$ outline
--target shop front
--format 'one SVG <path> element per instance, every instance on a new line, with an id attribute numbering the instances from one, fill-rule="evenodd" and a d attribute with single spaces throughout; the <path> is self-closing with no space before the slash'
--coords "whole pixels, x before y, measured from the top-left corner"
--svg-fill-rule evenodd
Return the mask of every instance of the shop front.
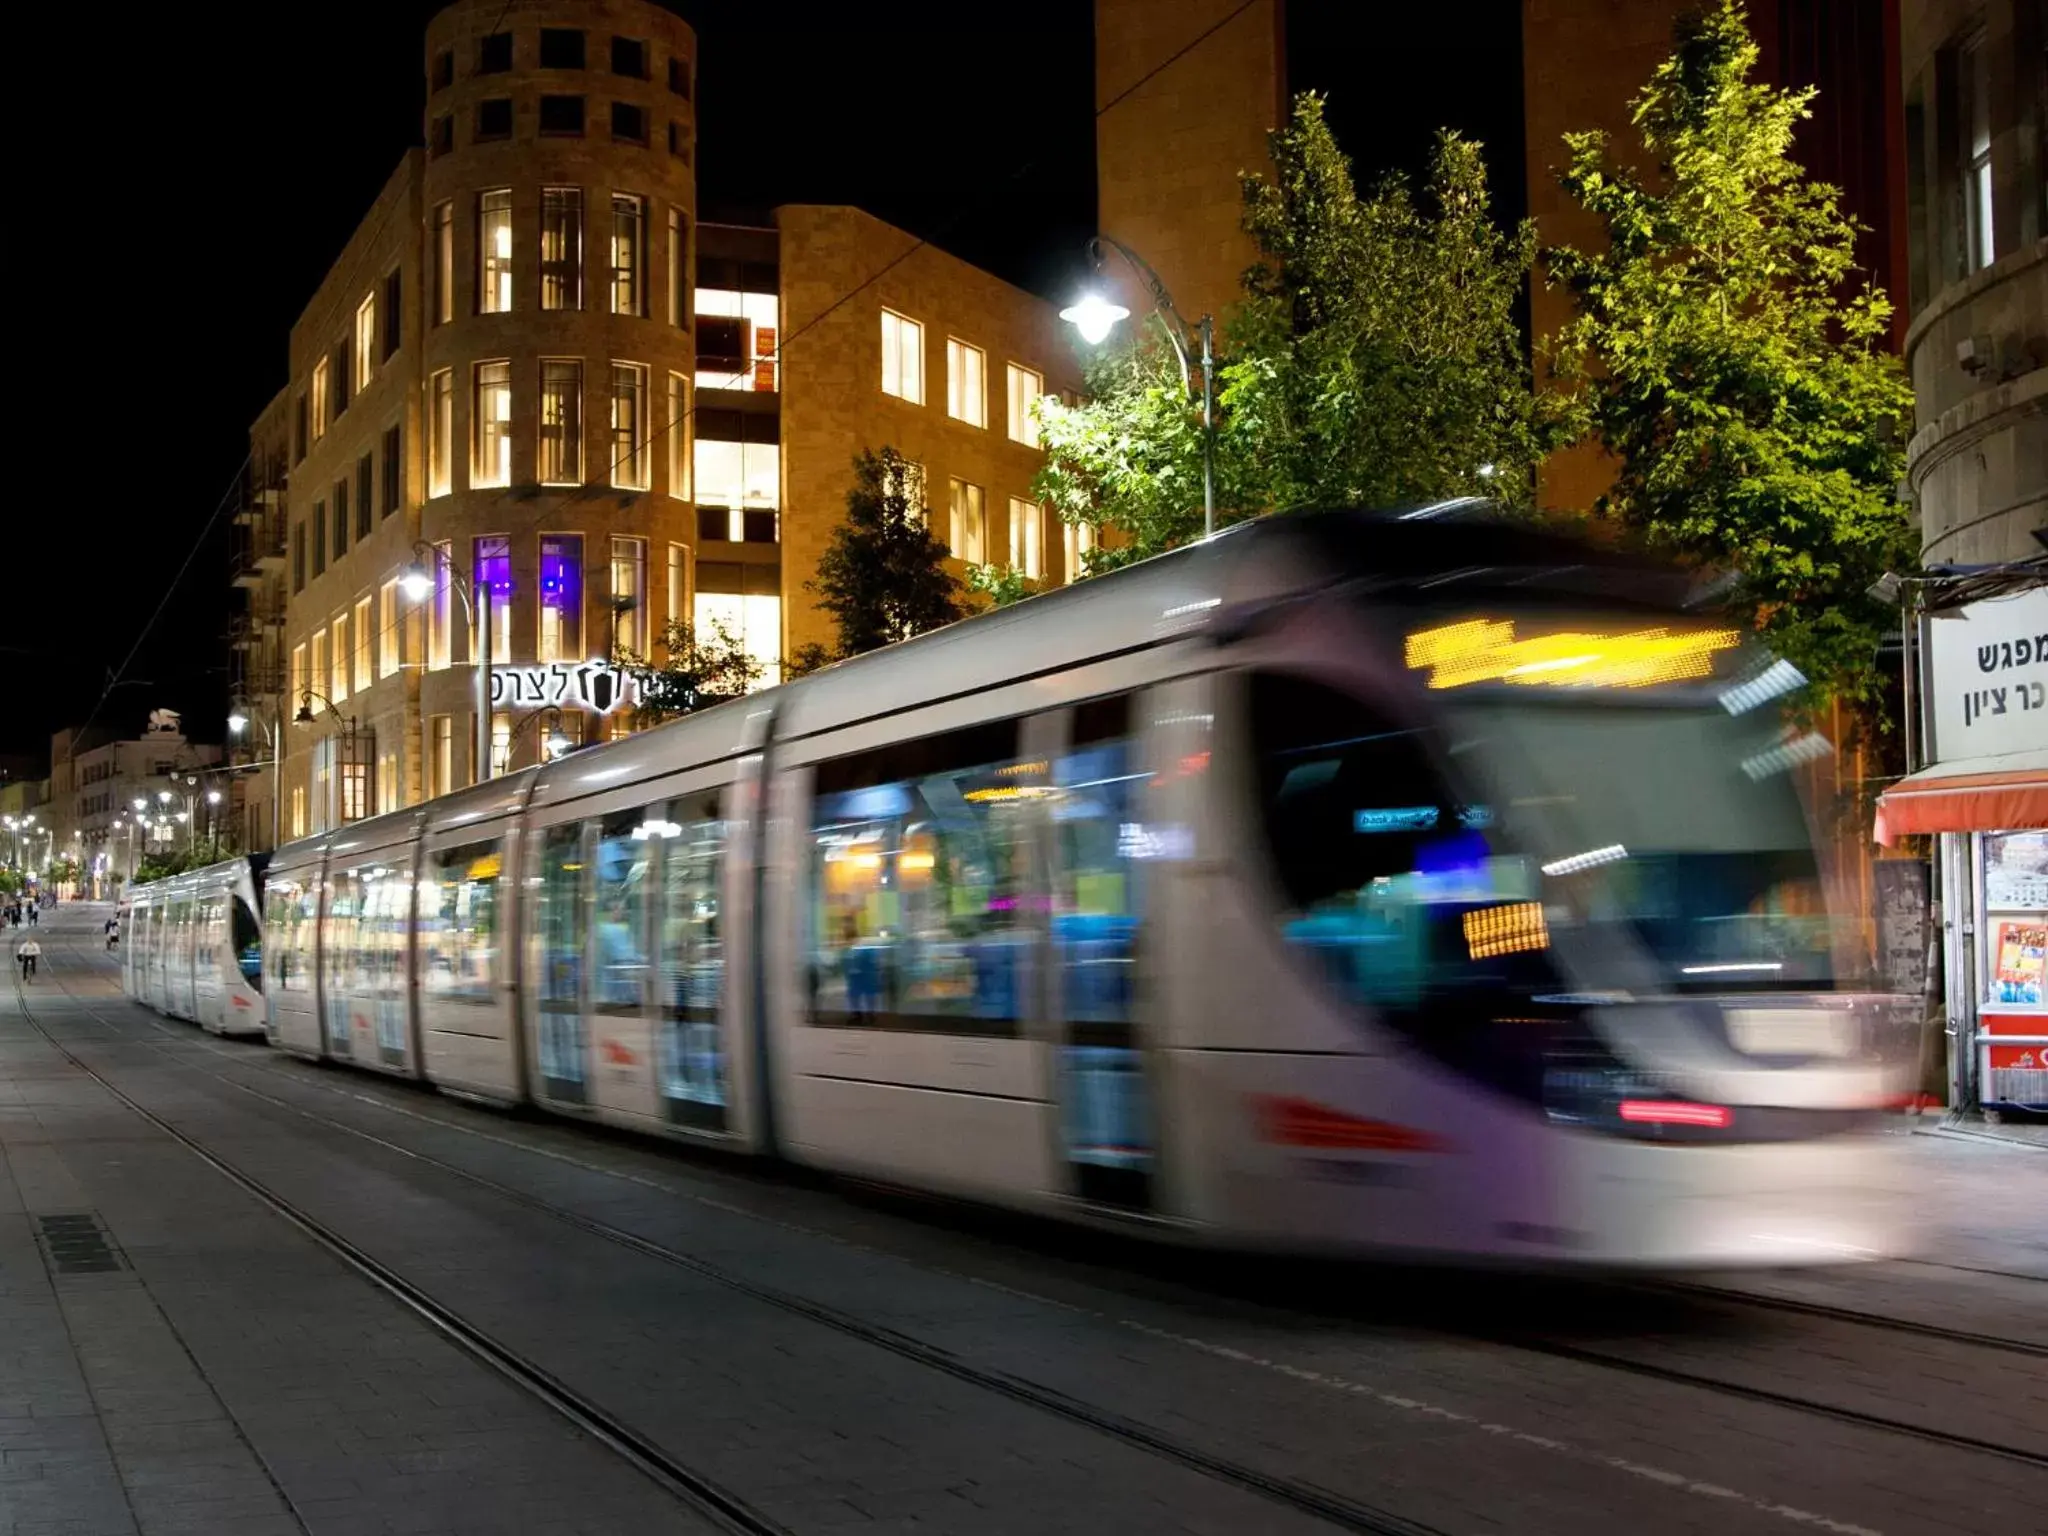
<path id="1" fill-rule="evenodd" d="M 2048 1112 L 2048 919 L 2048 586 L 2037 586 L 1949 608 L 1931 607 L 1919 619 L 1921 767 L 1879 798 L 1875 840 L 1890 847 L 1906 836 L 1934 835 L 1944 957 L 1950 1105 L 1961 1110 Z"/>

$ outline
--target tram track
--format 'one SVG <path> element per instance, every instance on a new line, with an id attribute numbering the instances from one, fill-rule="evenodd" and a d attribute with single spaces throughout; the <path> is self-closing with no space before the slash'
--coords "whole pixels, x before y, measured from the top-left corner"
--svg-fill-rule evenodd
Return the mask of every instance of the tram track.
<path id="1" fill-rule="evenodd" d="M 1387 1528 L 1355 1522 L 1361 1510 L 1368 1518 L 1381 1513 L 1302 1484 L 1307 1502 L 1261 1486 L 1286 1482 L 1214 1457 L 1117 1415 L 1102 1412 L 1042 1386 L 965 1362 L 948 1352 L 828 1306 L 755 1282 L 698 1258 L 531 1195 L 482 1174 L 297 1105 L 229 1076 L 194 1066 L 194 1070 L 285 1111 L 451 1174 L 582 1231 L 692 1272 L 750 1297 L 946 1374 L 1060 1416 L 1325 1518 L 1324 1500 L 1335 1500 L 1336 1522 L 1362 1531 Z M 1432 1328 L 1508 1348 L 1727 1396 L 2039 1468 L 2048 1468 L 2048 1453 L 1582 1345 L 1534 1331 Z M 1638 1283 L 1631 1290 L 1694 1302 L 1783 1311 L 1873 1329 L 1903 1332 L 1962 1346 L 2048 1357 L 2048 1347 L 2025 1341 L 1717 1286 L 1675 1281 Z M 536 1147 L 522 1149 L 606 1176 L 620 1177 L 614 1171 Z M 482 1135 L 456 1121 L 421 1115 L 431 1125 L 461 1134 Z M 246 1064 L 302 1081 L 278 1065 L 251 1059 Z M 401 1113 L 372 1094 L 348 1096 Z M 202 1048 L 226 1057 L 219 1045 L 195 1039 Z M 107 1029 L 117 1027 L 94 1009 L 86 1009 Z M 182 1033 L 151 1019 L 157 1029 L 176 1038 Z"/>
<path id="2" fill-rule="evenodd" d="M 1142 1423 L 1017 1376 L 973 1364 L 940 1347 L 768 1285 L 433 1155 L 297 1105 L 219 1072 L 181 1062 L 186 1067 L 264 1103 L 452 1176 L 586 1234 L 696 1275 L 762 1304 L 952 1378 L 1132 1446 L 1196 1473 L 1361 1536 L 1444 1536 L 1437 1529 L 1304 1481 L 1280 1477 L 1211 1453 Z M 22 1016 L 46 1041 L 133 1113 L 166 1134 L 471 1354 L 598 1440 L 672 1495 L 733 1532 L 788 1534 L 788 1530 L 737 1494 L 669 1454 L 660 1445 L 505 1342 L 471 1323 L 359 1245 L 144 1106 L 45 1029 L 17 985 Z M 132 1040 L 98 1010 L 74 996 L 78 1009 L 122 1040 Z"/>

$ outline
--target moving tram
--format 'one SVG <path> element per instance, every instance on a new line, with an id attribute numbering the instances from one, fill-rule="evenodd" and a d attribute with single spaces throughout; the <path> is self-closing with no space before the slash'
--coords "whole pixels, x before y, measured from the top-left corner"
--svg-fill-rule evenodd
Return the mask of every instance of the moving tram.
<path id="1" fill-rule="evenodd" d="M 185 1019 L 220 1035 L 262 1035 L 266 1028 L 262 980 L 262 937 L 259 892 L 268 855 L 234 858 L 131 889 L 122 906 L 120 955 L 126 993 L 170 1016 Z"/>
<path id="2" fill-rule="evenodd" d="M 279 849 L 264 881 L 263 995 L 269 1040 L 300 1055 L 423 1080 L 447 1090 L 967 1198 L 1223 1246 L 1650 1268 L 1835 1263 L 1894 1251 L 1896 1177 L 1875 1116 L 1910 1084 L 1912 1044 L 1894 1000 L 1854 989 L 1853 947 L 1831 922 L 1794 770 L 1812 749 L 1782 712 L 1798 674 L 1685 606 L 1671 577 L 1577 545 L 1469 518 L 1457 507 L 1397 519 L 1336 512 L 1277 517 L 619 741 Z M 133 995 L 205 1023 L 198 1005 L 139 941 L 128 961 Z"/>

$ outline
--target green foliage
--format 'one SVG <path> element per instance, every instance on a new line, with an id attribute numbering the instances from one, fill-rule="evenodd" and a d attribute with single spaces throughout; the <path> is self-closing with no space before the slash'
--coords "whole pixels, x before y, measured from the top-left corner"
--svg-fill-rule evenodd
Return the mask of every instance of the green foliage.
<path id="1" fill-rule="evenodd" d="M 785 660 L 783 669 L 785 678 L 793 679 L 807 675 L 842 659 L 826 646 L 814 641 L 796 647 L 792 655 Z"/>
<path id="2" fill-rule="evenodd" d="M 0 868 L 0 896 L 13 896 L 19 894 L 26 886 L 26 876 L 18 869 L 9 866 Z"/>
<path id="3" fill-rule="evenodd" d="M 1883 572 L 1916 564 L 1911 519 L 1894 498 L 1912 395 L 1899 362 L 1883 350 L 1891 304 L 1868 280 L 1855 284 L 1853 223 L 1842 213 L 1836 188 L 1809 180 L 1791 156 L 1795 130 L 1814 94 L 1750 83 L 1758 54 L 1736 0 L 1723 0 L 1716 10 L 1680 23 L 1674 52 L 1635 101 L 1632 118 L 1659 173 L 1654 184 L 1609 160 L 1603 134 L 1569 134 L 1564 188 L 1603 224 L 1609 244 L 1605 252 L 1545 251 L 1550 276 L 1573 294 L 1578 314 L 1560 335 L 1560 373 L 1575 381 L 1620 472 L 1600 511 L 1688 562 L 1739 573 L 1734 605 L 1772 644 L 1831 694 L 1864 701 L 1877 695 L 1876 645 L 1897 619 L 1865 594 Z"/>
<path id="4" fill-rule="evenodd" d="M 854 460 L 855 481 L 847 499 L 847 510 L 806 587 L 837 623 L 839 656 L 856 655 L 953 622 L 965 614 L 958 581 L 944 568 L 949 550 L 927 527 L 922 469 L 886 446 L 877 453 L 861 452 Z"/>
<path id="5" fill-rule="evenodd" d="M 621 649 L 614 662 L 637 680 L 641 691 L 637 718 L 642 727 L 675 718 L 746 693 L 760 678 L 763 668 L 721 622 L 715 619 L 701 629 L 687 620 L 671 620 L 665 625 L 659 647 L 663 659 L 659 664 Z"/>
<path id="6" fill-rule="evenodd" d="M 1322 98 L 1303 94 L 1287 127 L 1271 136 L 1272 175 L 1244 177 L 1245 224 L 1262 258 L 1244 276 L 1242 301 L 1228 319 L 1217 362 L 1215 479 L 1220 523 L 1273 510 L 1312 505 L 1391 505 L 1483 493 L 1516 508 L 1530 504 L 1537 460 L 1572 434 L 1569 402 L 1533 391 L 1514 311 L 1535 252 L 1531 225 L 1506 234 L 1493 224 L 1480 147 L 1449 133 L 1440 134 L 1421 197 L 1395 177 L 1362 196 L 1324 118 Z M 1097 524 L 1122 536 L 1090 555 L 1091 573 L 1189 541 L 1201 530 L 1202 438 L 1199 409 L 1163 330 L 1147 327 L 1137 340 L 1099 352 L 1086 371 L 1087 405 L 1042 401 L 1039 420 L 1048 460 L 1034 488 L 1068 522 Z"/>
<path id="7" fill-rule="evenodd" d="M 132 883 L 139 884 L 160 880 L 201 867 L 213 860 L 204 848 L 187 849 L 175 846 L 145 853 L 140 859 Z"/>
<path id="8" fill-rule="evenodd" d="M 75 881 L 80 875 L 80 867 L 77 861 L 69 856 L 59 856 L 52 861 L 44 873 L 44 879 L 51 884 L 63 884 Z"/>
<path id="9" fill-rule="evenodd" d="M 1014 567 L 991 564 L 978 564 L 967 567 L 966 588 L 993 608 L 1008 606 L 1040 592 L 1043 584 Z"/>

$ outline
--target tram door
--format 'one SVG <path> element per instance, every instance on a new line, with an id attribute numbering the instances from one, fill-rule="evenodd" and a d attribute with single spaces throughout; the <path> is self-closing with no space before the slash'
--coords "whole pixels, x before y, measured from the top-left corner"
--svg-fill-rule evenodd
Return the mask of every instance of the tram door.
<path id="1" fill-rule="evenodd" d="M 558 1102 L 581 1103 L 587 1100 L 583 973 L 589 938 L 590 885 L 584 823 L 574 820 L 545 828 L 538 837 L 538 871 L 531 950 L 537 1062 L 543 1095 Z"/>
<path id="2" fill-rule="evenodd" d="M 1091 1203 L 1143 1210 L 1152 1205 L 1157 1122 L 1139 1020 L 1138 954 L 1145 895 L 1141 876 L 1149 853 L 1141 808 L 1146 778 L 1135 698 L 1125 695 L 1089 701 L 1070 711 L 1065 746 L 1056 754 L 1048 805 L 1051 873 L 1050 964 L 1061 1144 L 1071 1194 Z"/>

